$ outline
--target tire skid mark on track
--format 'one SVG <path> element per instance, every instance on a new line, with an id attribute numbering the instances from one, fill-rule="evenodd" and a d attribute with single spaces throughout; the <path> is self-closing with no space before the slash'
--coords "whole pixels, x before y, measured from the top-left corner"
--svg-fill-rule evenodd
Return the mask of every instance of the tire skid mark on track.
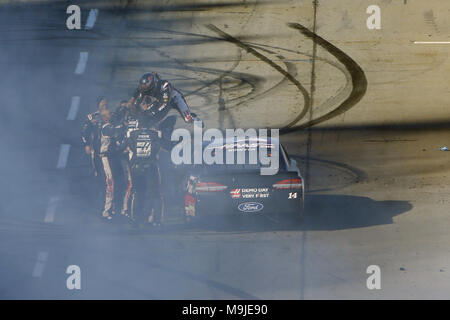
<path id="1" fill-rule="evenodd" d="M 260 60 L 266 63 L 279 72 L 296 86 L 302 94 L 304 99 L 304 105 L 302 110 L 298 116 L 289 124 L 285 128 L 292 126 L 304 117 L 310 108 L 310 97 L 307 91 L 297 79 L 290 74 L 290 73 L 283 69 L 277 64 L 251 47 L 221 30 L 212 24 L 208 24 L 206 27 L 217 34 L 221 36 L 224 40 L 232 43 L 242 48 Z"/>
<path id="2" fill-rule="evenodd" d="M 351 75 L 353 88 L 349 96 L 336 108 L 330 112 L 320 117 L 311 120 L 306 123 L 299 126 L 293 127 L 288 126 L 282 130 L 282 133 L 288 133 L 307 128 L 330 119 L 339 115 L 350 109 L 360 101 L 367 91 L 367 80 L 364 72 L 360 66 L 349 56 L 344 52 L 332 44 L 308 29 L 299 23 L 288 23 L 289 27 L 300 31 L 303 35 L 314 40 L 317 44 L 334 56 L 344 65 Z"/>
<path id="3" fill-rule="evenodd" d="M 354 88 L 354 78 L 347 65 L 341 66 L 340 64 L 323 57 L 317 56 L 315 58 L 316 61 L 322 61 L 329 64 L 342 72 L 346 78 L 347 82 L 345 86 L 335 95 L 330 98 L 315 109 L 320 109 L 325 106 L 330 105 L 336 104 L 336 102 L 344 99 L 344 96 L 351 96 L 346 92 L 354 90 L 349 87 Z M 312 58 L 313 58 L 313 55 L 308 53 L 281 47 L 252 42 L 245 42 L 248 46 L 264 51 L 270 54 L 277 54 L 274 52 L 264 48 L 265 47 L 297 54 Z M 287 131 L 286 126 L 282 128 L 282 133 L 290 133 L 291 130 Z M 306 125 L 301 126 L 302 129 L 306 128 Z M 301 127 L 295 127 L 294 129 L 298 129 Z M 313 119 L 314 122 L 319 119 Z M 356 64 L 352 59 L 348 57 L 351 60 Z M 336 48 L 337 50 L 341 51 L 340 49 Z M 328 113 L 325 115 L 324 116 L 328 115 Z M 289 73 L 293 73 L 289 71 Z M 345 53 L 342 54 L 346 55 Z M 365 80 L 365 74 L 364 77 Z"/>
<path id="4" fill-rule="evenodd" d="M 263 98 L 272 91 L 286 83 L 289 79 L 285 77 L 283 77 L 283 79 L 273 86 L 264 91 L 260 93 L 257 93 L 253 96 L 248 95 L 247 97 L 236 97 L 238 98 L 229 99 L 228 101 L 232 102 L 237 100 L 241 100 L 239 102 L 232 106 L 227 108 L 228 109 L 233 109 L 238 107 L 250 100 L 255 101 L 259 99 Z M 297 74 L 297 70 L 295 64 L 288 62 L 283 61 L 286 67 L 288 73 L 294 76 Z M 281 60 L 286 59 L 282 56 L 278 56 Z"/>
<path id="5" fill-rule="evenodd" d="M 226 106 L 226 102 L 222 96 L 223 92 L 222 88 L 223 80 L 228 74 L 223 74 L 219 79 L 219 91 L 220 89 L 219 98 L 219 111 L 218 109 L 219 117 L 218 115 L 219 125 L 224 128 L 224 121 L 225 117 L 228 118 L 232 128 L 236 128 L 236 123 L 232 114 Z M 254 4 L 251 12 L 246 19 L 246 20 L 240 28 L 241 32 L 248 25 L 251 19 L 255 13 L 259 1 L 256 0 Z M 231 71 L 233 71 L 237 68 L 240 63 L 242 59 L 242 54 L 241 50 L 238 50 L 239 56 L 239 60 L 232 67 Z M 247 96 L 251 95 L 256 89 L 259 82 L 255 83 L 250 83 L 252 88 L 251 92 L 246 95 Z M 240 85 L 233 87 L 223 91 L 231 90 L 235 88 L 239 91 Z M 230 99 L 227 101 L 231 101 Z M 240 80 L 243 81 L 243 79 Z"/>
<path id="6" fill-rule="evenodd" d="M 344 188 L 356 182 L 362 182 L 366 181 L 368 177 L 365 172 L 355 167 L 346 164 L 341 162 L 314 157 L 309 156 L 308 162 L 309 160 L 313 165 L 323 166 L 338 170 L 346 173 L 352 177 L 352 181 L 344 184 L 332 187 L 318 189 L 312 190 L 308 190 L 308 193 L 318 192 L 331 191 Z M 294 154 L 289 156 L 301 162 L 307 162 L 306 156 L 296 155 Z"/>

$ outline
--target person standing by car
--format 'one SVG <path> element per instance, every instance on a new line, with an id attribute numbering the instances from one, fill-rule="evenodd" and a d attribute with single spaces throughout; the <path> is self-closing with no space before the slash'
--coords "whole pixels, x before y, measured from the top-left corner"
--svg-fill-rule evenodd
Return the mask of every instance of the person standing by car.
<path id="1" fill-rule="evenodd" d="M 89 192 L 90 200 L 97 209 L 102 205 L 99 200 L 103 198 L 104 182 L 104 176 L 102 168 L 102 164 L 100 154 L 100 133 L 104 122 L 99 114 L 103 110 L 108 109 L 106 97 L 101 96 L 97 98 L 96 111 L 88 114 L 82 124 L 81 129 L 81 139 L 83 148 L 89 160 L 89 165 L 91 169 L 91 173 L 93 177 L 93 181 L 89 185 L 93 190 Z"/>
<path id="2" fill-rule="evenodd" d="M 129 102 L 137 106 L 141 103 L 146 96 L 151 97 L 155 104 L 155 110 L 152 111 L 156 117 L 156 121 L 161 121 L 168 113 L 171 107 L 175 107 L 180 113 L 185 122 L 194 122 L 194 117 L 191 113 L 189 108 L 182 94 L 167 81 L 160 78 L 160 76 L 155 72 L 150 72 L 143 75 L 139 81 L 139 85 Z"/>
<path id="3" fill-rule="evenodd" d="M 183 95 L 166 80 L 161 79 L 159 75 L 155 72 L 150 72 L 143 75 L 139 81 L 139 85 L 130 99 L 127 106 L 131 109 L 139 106 L 145 98 L 149 98 L 153 101 L 151 107 L 147 112 L 152 114 L 153 117 L 158 124 L 158 129 L 162 131 L 164 136 L 170 137 L 175 125 L 176 120 L 175 116 L 166 117 L 172 109 L 176 109 L 180 114 L 183 120 L 187 123 L 194 123 L 194 121 L 200 121 L 196 114 L 192 113 Z"/>
<path id="4" fill-rule="evenodd" d="M 130 116 L 131 112 L 130 113 L 130 108 L 128 108 L 128 101 L 126 100 L 121 100 L 118 107 L 116 109 L 113 114 L 114 122 L 119 123 L 125 123 Z"/>
<path id="5" fill-rule="evenodd" d="M 104 123 L 101 129 L 101 138 L 100 155 L 105 176 L 106 185 L 105 200 L 104 208 L 101 216 L 110 220 L 115 213 L 117 209 L 121 207 L 121 214 L 127 216 L 129 211 L 129 204 L 132 186 L 131 171 L 123 147 L 123 141 L 125 137 L 126 127 L 122 124 L 113 122 L 113 115 L 108 109 L 104 109 L 100 114 Z M 123 192 L 123 198 L 119 196 Z M 122 198 L 122 203 L 119 202 Z"/>
<path id="6" fill-rule="evenodd" d="M 150 114 L 146 113 L 151 107 L 151 100 L 147 98 L 141 102 L 138 118 L 138 127 L 128 132 L 125 144 L 129 154 L 133 185 L 131 208 L 132 217 L 136 225 L 143 225 L 146 221 L 154 226 L 160 226 L 163 221 L 164 213 L 164 202 L 161 190 L 161 180 L 158 162 L 158 155 L 162 145 L 162 132 L 156 128 L 157 122 Z"/>
<path id="7" fill-rule="evenodd" d="M 104 123 L 99 113 L 103 110 L 108 109 L 107 103 L 107 99 L 101 95 L 97 100 L 97 109 L 94 113 L 89 113 L 83 123 L 81 129 L 81 138 L 85 153 L 91 157 L 91 163 L 94 177 L 100 174 L 99 170 L 101 167 L 100 163 L 101 161 L 99 156 L 100 142 L 100 132 L 102 127 Z"/>

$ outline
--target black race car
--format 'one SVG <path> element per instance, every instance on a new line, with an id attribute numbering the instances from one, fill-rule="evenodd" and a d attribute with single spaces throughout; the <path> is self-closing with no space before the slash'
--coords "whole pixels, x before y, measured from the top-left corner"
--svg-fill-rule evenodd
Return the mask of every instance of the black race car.
<path id="1" fill-rule="evenodd" d="M 237 159 L 237 152 L 244 149 L 247 163 L 249 152 L 255 149 L 266 148 L 269 156 L 277 149 L 279 153 L 279 171 L 273 175 L 261 175 L 261 164 L 216 164 L 190 165 L 185 184 L 185 213 L 187 220 L 209 216 L 226 215 L 254 216 L 263 215 L 276 221 L 297 223 L 302 221 L 304 204 L 304 181 L 299 169 L 295 160 L 289 158 L 285 150 L 278 140 L 270 139 L 242 140 L 228 140 L 214 141 L 214 145 L 204 146 L 202 148 L 222 148 L 224 159 L 227 152 L 235 152 L 234 159 Z"/>

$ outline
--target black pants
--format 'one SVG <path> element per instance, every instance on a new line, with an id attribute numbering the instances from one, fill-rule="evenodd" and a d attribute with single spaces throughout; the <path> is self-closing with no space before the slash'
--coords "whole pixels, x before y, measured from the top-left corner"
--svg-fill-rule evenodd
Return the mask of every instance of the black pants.
<path id="1" fill-rule="evenodd" d="M 161 179 L 158 165 L 154 163 L 145 168 L 139 167 L 139 165 L 134 165 L 131 167 L 133 186 L 131 210 L 132 218 L 138 223 L 152 222 L 161 223 L 164 215 L 164 202 L 161 190 Z"/>
<path id="2" fill-rule="evenodd" d="M 162 134 L 162 147 L 170 152 L 172 148 L 171 136 L 175 126 L 176 122 L 176 116 L 174 115 L 170 115 L 159 122 L 158 127 Z"/>

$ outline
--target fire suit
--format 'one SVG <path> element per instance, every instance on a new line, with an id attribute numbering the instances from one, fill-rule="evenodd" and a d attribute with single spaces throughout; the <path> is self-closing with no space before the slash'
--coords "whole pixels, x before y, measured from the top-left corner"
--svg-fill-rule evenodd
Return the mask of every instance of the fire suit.
<path id="1" fill-rule="evenodd" d="M 145 96 L 150 96 L 155 102 L 150 111 L 153 115 L 155 120 L 158 122 L 162 121 L 167 115 L 171 108 L 174 107 L 179 111 L 182 117 L 185 122 L 192 122 L 194 119 L 186 102 L 182 94 L 169 83 L 168 81 L 160 79 L 158 75 L 154 74 L 157 82 L 153 89 L 142 90 L 139 86 L 135 91 L 132 97 L 135 105 L 139 105 Z"/>
<path id="2" fill-rule="evenodd" d="M 145 223 L 146 218 L 148 223 L 159 224 L 162 222 L 164 215 L 164 202 L 161 190 L 161 180 L 158 162 L 158 156 L 161 146 L 161 132 L 153 129 L 140 128 L 130 132 L 126 141 L 126 145 L 129 151 L 130 164 L 132 175 L 133 186 L 131 210 L 131 217 L 139 224 Z"/>
<path id="3" fill-rule="evenodd" d="M 93 188 L 87 194 L 88 201 L 98 210 L 103 204 L 100 199 L 104 198 L 104 193 L 105 187 L 104 180 L 104 176 L 102 168 L 102 163 L 100 155 L 100 136 L 101 128 L 104 123 L 99 111 L 87 115 L 81 127 L 81 139 L 83 148 L 90 147 L 89 161 L 89 165 L 93 178 L 88 184 Z"/>
<path id="4" fill-rule="evenodd" d="M 104 123 L 100 115 L 100 111 L 96 111 L 87 115 L 87 116 L 81 127 L 81 138 L 83 147 L 90 146 L 91 150 L 91 164 L 93 171 L 94 176 L 98 176 L 100 172 L 98 171 L 101 167 L 101 160 L 99 156 L 100 150 L 100 135 L 101 129 Z"/>
<path id="5" fill-rule="evenodd" d="M 132 182 L 131 172 L 126 155 L 122 147 L 126 129 L 122 124 L 115 124 L 111 122 L 107 122 L 102 126 L 101 133 L 101 139 L 100 154 L 106 181 L 105 203 L 102 216 L 109 219 L 115 212 L 120 206 L 122 215 L 128 215 L 131 196 Z M 122 192 L 123 197 L 119 197 Z M 122 198 L 122 203 L 118 202 Z M 124 181 L 126 183 L 120 183 Z"/>

